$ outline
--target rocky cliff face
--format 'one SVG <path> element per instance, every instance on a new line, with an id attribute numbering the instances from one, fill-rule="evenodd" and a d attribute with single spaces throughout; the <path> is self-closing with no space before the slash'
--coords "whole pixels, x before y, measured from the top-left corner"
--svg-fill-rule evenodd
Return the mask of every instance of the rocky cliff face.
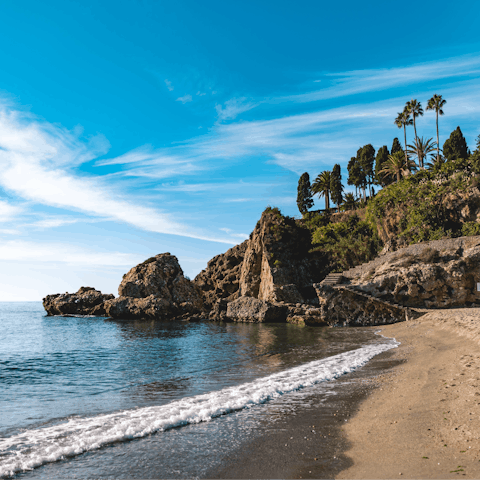
<path id="1" fill-rule="evenodd" d="M 81 287 L 76 293 L 70 294 L 68 292 L 64 294 L 57 294 L 47 295 L 43 300 L 43 305 L 48 315 L 83 315 L 106 316 L 106 311 L 104 305 L 106 301 L 114 298 L 113 294 L 102 294 L 101 292 L 90 287 Z"/>
<path id="2" fill-rule="evenodd" d="M 211 260 L 206 270 L 202 271 L 195 279 L 195 284 L 203 291 L 206 304 L 215 311 L 226 313 L 226 303 L 231 302 L 240 297 L 250 297 L 273 303 L 280 302 L 298 304 L 316 297 L 311 283 L 319 281 L 326 275 L 326 260 L 321 253 L 310 254 L 311 242 L 309 231 L 297 225 L 293 219 L 282 216 L 277 209 L 268 209 L 263 212 L 262 216 L 248 240 Z"/>
<path id="3" fill-rule="evenodd" d="M 209 308 L 213 307 L 217 301 L 222 300 L 229 302 L 235 300 L 239 297 L 239 286 L 241 269 L 246 249 L 249 241 L 247 240 L 242 243 L 230 249 L 223 254 L 216 256 L 209 261 L 206 269 L 199 273 L 194 281 L 196 285 L 203 293 L 205 305 Z"/>
<path id="4" fill-rule="evenodd" d="M 363 291 L 381 299 L 411 307 L 442 308 L 480 304 L 480 292 L 477 292 L 477 283 L 480 283 L 480 237 L 473 236 L 427 242 L 408 247 L 378 258 L 374 261 L 345 273 L 350 277 L 351 284 Z"/>
<path id="5" fill-rule="evenodd" d="M 108 315 L 114 318 L 170 318 L 188 314 L 193 315 L 203 311 L 203 303 L 200 291 L 190 280 L 186 279 L 176 257 L 168 253 L 164 253 L 151 258 L 131 269 L 124 277 L 118 289 L 119 297 L 105 303 L 105 308 Z"/>

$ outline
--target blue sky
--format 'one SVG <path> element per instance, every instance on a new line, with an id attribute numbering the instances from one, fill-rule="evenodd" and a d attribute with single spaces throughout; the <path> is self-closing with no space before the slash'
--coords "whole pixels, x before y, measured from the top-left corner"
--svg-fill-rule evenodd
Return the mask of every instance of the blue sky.
<path id="1" fill-rule="evenodd" d="M 424 105 L 435 92 L 448 100 L 440 125 L 441 144 L 459 124 L 471 148 L 480 132 L 480 42 L 477 34 L 478 2 L 394 2 L 246 1 L 240 2 L 196 1 L 29 1 L 3 2 L 0 9 L 0 300 L 38 300 L 48 293 L 75 291 L 84 284 L 115 295 L 123 274 L 143 259 L 167 251 L 177 256 L 186 274 L 192 278 L 214 257 L 247 237 L 266 205 L 278 206 L 286 214 L 297 215 L 296 190 L 299 175 L 307 170 L 312 177 L 340 162 L 346 185 L 348 161 L 363 144 L 391 147 L 394 136 L 403 137 L 392 121 L 410 98 L 416 98 Z M 418 122 L 418 133 L 428 138 L 435 135 L 435 115 L 428 111 Z M 316 208 L 323 208 L 323 200 L 316 200 Z"/>

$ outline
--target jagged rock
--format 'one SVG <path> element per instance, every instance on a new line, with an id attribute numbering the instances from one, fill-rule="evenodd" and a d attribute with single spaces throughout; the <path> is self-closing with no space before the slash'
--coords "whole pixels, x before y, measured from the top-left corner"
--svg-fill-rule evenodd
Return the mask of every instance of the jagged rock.
<path id="1" fill-rule="evenodd" d="M 287 314 L 287 309 L 286 305 L 272 304 L 255 298 L 243 296 L 232 302 L 228 303 L 226 315 L 228 319 L 239 322 L 253 322 L 257 323 L 270 322 L 285 322 Z"/>
<path id="2" fill-rule="evenodd" d="M 303 304 L 299 305 L 294 306 L 290 305 L 287 306 L 288 310 L 286 321 L 288 323 L 304 325 L 325 326 L 327 325 L 321 308 Z"/>
<path id="3" fill-rule="evenodd" d="M 209 261 L 206 269 L 199 273 L 194 280 L 195 285 L 203 292 L 205 305 L 211 309 L 219 299 L 223 299 L 227 302 L 235 300 L 239 295 L 239 287 L 240 273 L 243 260 L 248 241 L 247 240 L 242 243 L 230 249 L 223 254 L 216 256 Z"/>
<path id="4" fill-rule="evenodd" d="M 395 323 L 419 317 L 423 313 L 386 302 L 374 297 L 342 287 L 333 287 L 329 285 L 321 284 L 315 284 L 319 299 L 322 319 L 331 326 L 366 326 Z"/>
<path id="5" fill-rule="evenodd" d="M 57 294 L 47 295 L 43 300 L 43 305 L 48 315 L 83 315 L 106 316 L 106 312 L 104 302 L 114 298 L 113 294 L 103 294 L 99 291 L 91 287 L 81 287 L 76 293 L 70 294 L 68 292 L 64 294 Z"/>
<path id="6" fill-rule="evenodd" d="M 205 304 L 212 309 L 217 299 L 223 299 L 230 303 L 241 296 L 257 298 L 269 302 L 302 303 L 316 300 L 315 293 L 311 287 L 312 283 L 321 280 L 328 272 L 325 255 L 319 252 L 309 253 L 312 247 L 309 231 L 296 223 L 294 219 L 282 216 L 278 209 L 266 208 L 249 239 L 224 253 L 226 254 L 216 256 L 208 263 L 208 267 L 195 278 L 194 282 L 203 292 Z"/>
<path id="7" fill-rule="evenodd" d="M 226 320 L 227 312 L 227 308 L 228 302 L 224 299 L 218 299 L 213 306 L 209 314 L 209 319 L 212 320 L 218 321 L 222 321 Z"/>
<path id="8" fill-rule="evenodd" d="M 463 306 L 471 304 L 480 304 L 480 293 L 475 290 L 480 279 L 480 237 L 471 236 L 420 243 L 385 255 L 368 264 L 344 273 L 357 288 L 374 296 L 392 302 L 411 307 L 444 308 Z"/>
<path id="9" fill-rule="evenodd" d="M 114 318 L 171 318 L 187 314 L 194 315 L 203 311 L 203 305 L 201 294 L 193 283 L 185 277 L 176 257 L 168 253 L 164 253 L 151 258 L 131 269 L 124 277 L 119 287 L 119 297 L 105 303 L 105 308 L 108 315 Z"/>

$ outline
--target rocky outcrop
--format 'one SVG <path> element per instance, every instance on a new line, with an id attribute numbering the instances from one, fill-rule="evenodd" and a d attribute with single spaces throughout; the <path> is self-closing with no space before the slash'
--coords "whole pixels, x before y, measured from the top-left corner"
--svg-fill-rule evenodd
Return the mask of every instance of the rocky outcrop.
<path id="1" fill-rule="evenodd" d="M 433 241 L 414 245 L 380 257 L 369 263 L 343 273 L 356 288 L 377 298 L 405 306 L 433 308 L 444 308 L 473 305 L 480 305 L 480 294 L 477 290 L 477 283 L 480 283 L 480 236 Z"/>
<path id="2" fill-rule="evenodd" d="M 185 277 L 176 257 L 167 252 L 151 258 L 131 269 L 124 277 L 118 289 L 119 297 L 105 303 L 105 308 L 108 315 L 114 318 L 152 318 L 159 319 L 171 318 L 186 315 L 197 315 L 204 309 L 201 293 L 195 285 Z"/>
<path id="3" fill-rule="evenodd" d="M 76 293 L 70 294 L 68 293 L 47 295 L 43 300 L 43 304 L 48 316 L 59 315 L 83 315 L 106 316 L 105 302 L 114 298 L 113 294 L 103 294 L 99 291 L 91 287 L 81 287 Z"/>
<path id="4" fill-rule="evenodd" d="M 248 239 L 242 243 L 230 249 L 223 254 L 216 256 L 209 261 L 206 269 L 199 273 L 194 281 L 196 285 L 203 293 L 205 306 L 209 308 L 213 308 L 217 301 L 222 300 L 229 302 L 239 298 L 239 285 L 241 268 L 248 243 Z"/>
<path id="5" fill-rule="evenodd" d="M 286 305 L 274 304 L 255 298 L 243 296 L 232 302 L 227 303 L 226 318 L 233 321 L 240 322 L 260 323 L 269 322 L 285 322 L 287 315 L 287 309 Z"/>
<path id="6" fill-rule="evenodd" d="M 319 281 L 329 272 L 325 255 L 318 252 L 310 253 L 311 245 L 310 232 L 296 223 L 294 219 L 282 216 L 278 209 L 266 208 L 249 239 L 241 244 L 214 258 L 208 263 L 208 267 L 195 278 L 194 282 L 203 292 L 205 304 L 214 310 L 212 318 L 223 318 L 226 311 L 225 305 L 216 301 L 224 300 L 228 303 L 245 296 L 259 299 L 273 304 L 280 302 L 291 304 L 315 302 L 317 297 L 311 286 L 313 282 Z"/>
<path id="7" fill-rule="evenodd" d="M 320 316 L 325 323 L 332 326 L 368 326 L 395 323 L 416 318 L 422 315 L 423 313 L 397 304 L 393 304 L 367 294 L 360 291 L 356 291 L 351 288 L 343 286 L 333 286 L 326 284 L 316 284 L 315 287 L 318 293 L 320 310 L 321 310 Z"/>

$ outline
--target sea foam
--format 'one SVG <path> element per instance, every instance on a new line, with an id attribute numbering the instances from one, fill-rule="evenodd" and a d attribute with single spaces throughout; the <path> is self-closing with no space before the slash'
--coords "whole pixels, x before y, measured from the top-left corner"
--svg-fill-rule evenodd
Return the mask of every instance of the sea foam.
<path id="1" fill-rule="evenodd" d="M 284 394 L 322 382 L 333 380 L 362 366 L 376 355 L 398 346 L 398 341 L 387 339 L 383 342 L 367 345 L 355 350 L 311 362 L 240 385 L 192 397 L 187 397 L 169 404 L 122 411 L 90 417 L 74 417 L 59 425 L 29 430 L 0 440 L 0 476 L 5 477 L 36 468 L 42 465 L 98 449 L 114 442 L 125 441 L 189 424 L 205 422 L 222 415 L 263 403 Z"/>

